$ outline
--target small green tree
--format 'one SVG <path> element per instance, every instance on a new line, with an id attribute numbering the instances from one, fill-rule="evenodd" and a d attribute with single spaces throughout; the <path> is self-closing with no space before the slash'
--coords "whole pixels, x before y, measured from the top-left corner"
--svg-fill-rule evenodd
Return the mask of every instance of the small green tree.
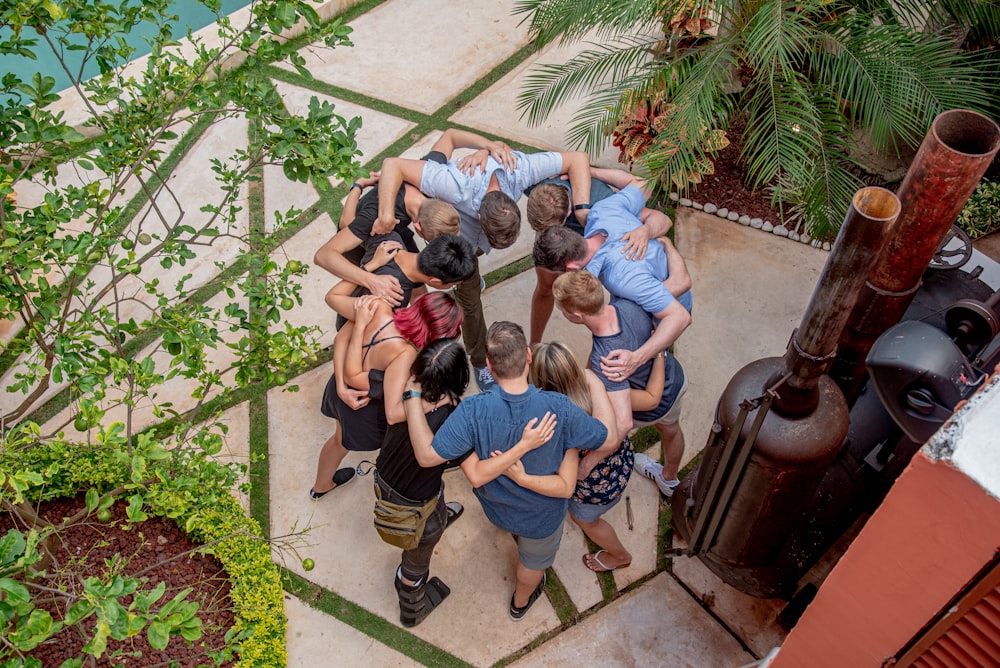
<path id="1" fill-rule="evenodd" d="M 528 15 L 533 33 L 542 40 L 580 41 L 595 33 L 600 41 L 567 62 L 539 67 L 527 77 L 519 103 L 533 123 L 541 121 L 555 106 L 581 93 L 590 94 L 569 134 L 570 140 L 592 151 L 602 148 L 610 135 L 633 112 L 636 99 L 659 100 L 673 110 L 657 119 L 656 134 L 639 161 L 667 185 L 672 174 L 688 174 L 710 159 L 711 146 L 702 141 L 714 130 L 726 130 L 735 116 L 745 115 L 746 125 L 741 158 L 753 188 L 774 184 L 774 203 L 785 209 L 786 218 L 802 217 L 811 236 L 822 239 L 834 234 L 860 181 L 851 173 L 850 145 L 853 129 L 862 129 L 877 150 L 891 153 L 901 145 L 916 147 L 938 112 L 959 107 L 988 111 L 996 102 L 997 83 L 994 47 L 1000 28 L 1000 8 L 996 3 L 972 0 L 843 3 L 836 0 L 721 2 L 706 0 L 520 0 L 515 11 Z"/>
<path id="2" fill-rule="evenodd" d="M 101 618 L 86 652 L 100 658 L 106 640 L 146 631 L 157 644 L 168 634 L 197 635 L 191 607 L 180 596 L 167 603 L 139 581 L 109 572 L 106 582 L 81 581 L 76 599 L 68 595 L 63 619 L 47 619 L 30 602 L 37 577 L 54 568 L 46 546 L 63 526 L 44 523 L 33 511 L 31 501 L 73 491 L 54 482 L 55 466 L 13 467 L 11 461 L 30 462 L 34 450 L 54 447 L 71 459 L 75 449 L 105 451 L 104 460 L 127 468 L 87 491 L 87 521 L 92 521 L 117 498 L 128 499 L 128 521 L 142 522 L 147 504 L 188 509 L 192 498 L 232 485 L 237 473 L 209 459 L 221 450 L 223 429 L 210 406 L 225 406 L 229 395 L 240 388 L 285 383 L 287 372 L 315 356 L 314 329 L 284 323 L 282 314 L 301 302 L 297 277 L 308 269 L 299 262 L 276 260 L 276 244 L 257 219 L 248 223 L 247 204 L 260 205 L 252 190 L 265 164 L 281 164 L 286 178 L 328 189 L 330 177 L 348 178 L 358 172 L 355 136 L 361 120 L 338 117 L 332 104 L 312 99 L 305 117 L 290 113 L 266 76 L 266 66 L 285 59 L 308 76 L 296 48 L 306 43 L 329 47 L 348 44 L 349 28 L 334 20 L 323 25 L 313 6 L 302 0 L 254 0 L 244 25 L 219 14 L 219 0 L 199 0 L 217 14 L 218 28 L 211 38 L 192 37 L 183 49 L 171 36 L 174 18 L 168 0 L 66 0 L 22 0 L 4 3 L 0 12 L 0 53 L 31 57 L 50 50 L 73 83 L 60 102 L 52 76 L 38 72 L 7 72 L 0 83 L 0 318 L 9 322 L 0 359 L 6 394 L 1 402 L 0 503 L 21 528 L 0 539 L 0 660 L 3 666 L 31 665 L 25 654 L 60 627 L 96 614 Z M 177 166 L 200 133 L 237 120 L 250 126 L 249 140 L 209 159 L 215 182 L 200 201 L 172 185 Z M 124 38 L 141 25 L 153 26 L 145 66 L 124 68 L 135 52 Z M 160 396 L 165 383 L 188 382 L 194 406 L 181 412 Z M 276 230 L 295 221 L 296 210 L 273 213 Z M 84 112 L 85 120 L 71 124 L 63 110 L 67 102 Z M 100 75 L 83 80 L 81 63 L 97 62 Z M 133 595 L 127 612 L 119 599 Z M 292 28 L 303 34 L 289 45 Z"/>

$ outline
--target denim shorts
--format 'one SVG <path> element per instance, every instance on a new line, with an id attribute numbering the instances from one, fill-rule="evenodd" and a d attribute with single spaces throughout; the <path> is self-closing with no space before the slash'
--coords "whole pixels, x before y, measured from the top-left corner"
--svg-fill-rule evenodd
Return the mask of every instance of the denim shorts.
<path id="1" fill-rule="evenodd" d="M 619 495 L 613 500 L 605 504 L 584 503 L 571 498 L 569 502 L 569 513 L 576 519 L 582 522 L 592 522 L 598 519 L 621 501 L 623 495 Z"/>

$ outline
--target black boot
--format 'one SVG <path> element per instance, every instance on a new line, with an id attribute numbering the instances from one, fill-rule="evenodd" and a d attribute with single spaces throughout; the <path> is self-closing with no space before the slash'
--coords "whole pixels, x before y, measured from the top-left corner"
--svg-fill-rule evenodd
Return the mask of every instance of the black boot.
<path id="1" fill-rule="evenodd" d="M 399 574 L 396 575 L 395 584 L 399 600 L 400 612 L 400 622 L 404 627 L 409 628 L 418 624 L 450 594 L 450 589 L 436 576 L 418 585 L 407 585 L 401 581 Z"/>

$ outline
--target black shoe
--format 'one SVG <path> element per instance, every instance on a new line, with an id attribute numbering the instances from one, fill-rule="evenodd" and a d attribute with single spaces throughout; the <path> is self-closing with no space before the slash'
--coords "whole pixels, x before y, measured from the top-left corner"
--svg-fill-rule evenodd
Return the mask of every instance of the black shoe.
<path id="1" fill-rule="evenodd" d="M 464 512 L 464 508 L 462 504 L 457 502 L 446 502 L 447 518 L 446 528 L 451 526 Z"/>
<path id="2" fill-rule="evenodd" d="M 516 607 L 513 594 L 509 609 L 509 616 L 514 621 L 520 621 L 535 602 L 542 594 L 546 583 L 546 577 L 543 572 L 543 577 L 537 588 L 532 592 L 526 604 L 522 607 Z"/>
<path id="3" fill-rule="evenodd" d="M 355 479 L 356 472 L 354 468 L 346 467 L 337 470 L 332 478 L 334 485 L 332 488 L 323 492 L 316 492 L 312 487 L 309 491 L 310 498 L 314 500 L 319 500 L 327 494 L 337 489 Z"/>

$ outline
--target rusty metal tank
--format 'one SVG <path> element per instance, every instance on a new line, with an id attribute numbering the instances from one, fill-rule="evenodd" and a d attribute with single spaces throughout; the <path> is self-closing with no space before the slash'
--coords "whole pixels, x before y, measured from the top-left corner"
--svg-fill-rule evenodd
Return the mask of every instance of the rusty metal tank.
<path id="1" fill-rule="evenodd" d="M 760 597 L 782 596 L 791 584 L 772 565 L 784 549 L 793 526 L 843 444 L 849 425 L 849 409 L 837 386 L 825 373 L 836 352 L 836 343 L 869 268 L 875 262 L 900 209 L 897 197 L 883 188 L 863 188 L 855 196 L 799 328 L 792 335 L 784 357 L 761 359 L 746 366 L 733 377 L 718 403 L 715 425 L 693 485 L 685 484 L 674 495 L 674 527 L 713 572 L 744 591 Z"/>

